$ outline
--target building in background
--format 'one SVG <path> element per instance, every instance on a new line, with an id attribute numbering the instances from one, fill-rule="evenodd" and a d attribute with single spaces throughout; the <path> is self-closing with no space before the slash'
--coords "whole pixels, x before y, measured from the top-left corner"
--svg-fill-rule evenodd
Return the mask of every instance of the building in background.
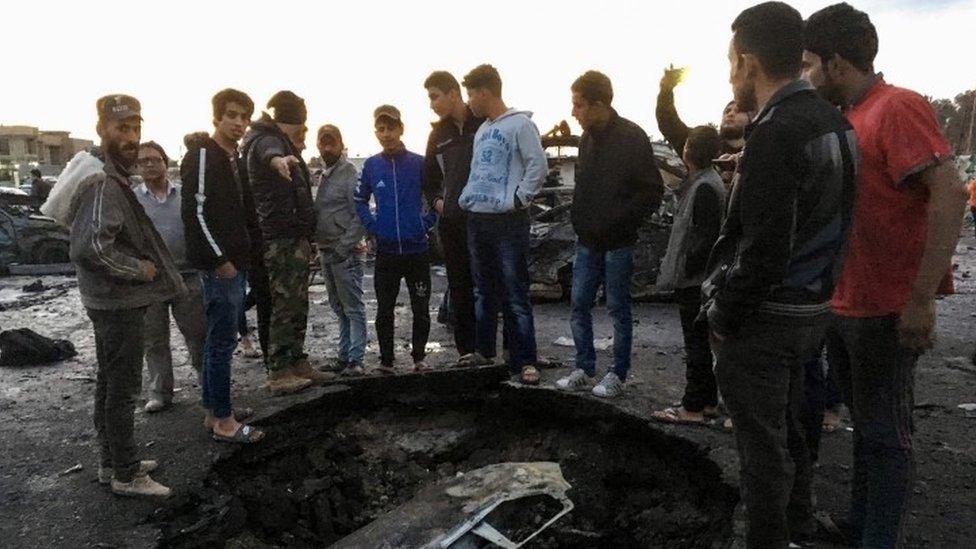
<path id="1" fill-rule="evenodd" d="M 31 169 L 36 168 L 40 170 L 43 176 L 57 176 L 73 156 L 79 151 L 91 149 L 95 144 L 90 140 L 72 138 L 68 131 L 46 131 L 30 126 L 0 126 L 0 186 L 18 186 L 29 181 Z"/>

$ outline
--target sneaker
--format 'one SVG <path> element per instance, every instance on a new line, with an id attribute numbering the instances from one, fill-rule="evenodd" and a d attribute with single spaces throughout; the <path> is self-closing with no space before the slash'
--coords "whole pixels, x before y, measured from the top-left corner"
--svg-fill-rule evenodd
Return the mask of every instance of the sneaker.
<path id="1" fill-rule="evenodd" d="M 341 376 L 348 377 L 356 377 L 364 375 L 364 368 L 362 364 L 357 362 L 350 362 L 340 373 Z"/>
<path id="2" fill-rule="evenodd" d="M 143 410 L 147 413 L 154 413 L 159 412 L 169 407 L 170 403 L 158 398 L 150 398 L 147 402 Z"/>
<path id="3" fill-rule="evenodd" d="M 587 389 L 592 383 L 592 377 L 588 376 L 581 368 L 574 368 L 570 374 L 557 380 L 555 386 L 557 389 L 567 391 L 578 391 Z"/>
<path id="4" fill-rule="evenodd" d="M 114 494 L 130 497 L 142 496 L 166 498 L 171 494 L 171 489 L 153 480 L 146 474 L 136 474 L 130 482 L 124 483 L 113 479 L 111 482 L 111 489 Z"/>
<path id="5" fill-rule="evenodd" d="M 337 374 L 333 372 L 324 372 L 313 369 L 307 359 L 301 359 L 295 363 L 291 370 L 294 375 L 299 378 L 303 378 L 309 380 L 314 384 L 319 385 L 336 379 Z"/>
<path id="6" fill-rule="evenodd" d="M 101 484 L 107 484 L 111 483 L 114 477 L 114 469 L 111 467 L 107 467 L 99 466 L 98 471 L 98 482 Z M 158 468 L 158 462 L 155 460 L 143 460 L 139 462 L 139 467 L 137 475 L 144 475 L 154 471 Z"/>
<path id="7" fill-rule="evenodd" d="M 325 372 L 341 372 L 350 366 L 351 363 L 337 358 L 331 358 L 326 360 L 324 364 L 319 367 L 319 370 Z"/>
<path id="8" fill-rule="evenodd" d="M 313 384 L 311 379 L 296 376 L 291 369 L 284 369 L 270 372 L 264 387 L 268 389 L 274 396 L 279 396 L 298 392 L 307 388 Z"/>
<path id="9" fill-rule="evenodd" d="M 623 383 L 617 375 L 612 372 L 608 372 L 598 384 L 592 388 L 592 392 L 594 395 L 602 398 L 612 398 L 620 394 L 623 390 Z"/>

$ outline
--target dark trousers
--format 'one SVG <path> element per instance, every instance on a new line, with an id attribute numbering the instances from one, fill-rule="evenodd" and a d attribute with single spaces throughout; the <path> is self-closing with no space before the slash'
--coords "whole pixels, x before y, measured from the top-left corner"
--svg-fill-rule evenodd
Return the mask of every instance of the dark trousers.
<path id="1" fill-rule="evenodd" d="M 747 514 L 747 547 L 752 548 L 786 548 L 792 536 L 812 534 L 813 528 L 811 484 L 812 467 L 798 413 L 803 399 L 803 365 L 819 346 L 829 318 L 828 314 L 802 319 L 757 313 L 746 320 L 738 334 L 716 344 L 717 359 L 716 378 L 733 422 L 740 461 L 741 491 Z"/>
<path id="2" fill-rule="evenodd" d="M 223 278 L 214 270 L 200 271 L 203 288 L 203 295 L 207 326 L 207 333 L 204 348 L 204 363 L 201 388 L 202 392 L 202 406 L 217 418 L 225 418 L 231 415 L 230 381 L 233 353 L 237 345 L 237 325 L 244 298 L 244 273 L 239 271 L 233 278 Z"/>
<path id="3" fill-rule="evenodd" d="M 974 223 L 974 231 L 976 231 L 976 206 L 971 206 L 970 208 L 972 219 Z"/>
<path id="4" fill-rule="evenodd" d="M 473 280 L 471 270 L 471 260 L 468 247 L 467 222 L 463 218 L 459 220 L 443 218 L 440 222 L 439 233 L 447 271 L 449 299 L 455 344 L 460 356 L 474 352 L 476 348 L 476 323 Z"/>
<path id="5" fill-rule="evenodd" d="M 915 476 L 916 465 L 913 450 L 914 373 L 918 355 L 903 348 L 898 341 L 897 328 L 898 316 L 866 318 L 836 317 L 833 336 L 838 352 L 830 364 L 836 371 L 838 383 L 850 409 L 854 425 L 852 493 L 849 519 L 854 527 L 862 532 L 861 547 L 870 548 L 896 547 L 902 543 L 905 520 Z"/>
<path id="6" fill-rule="evenodd" d="M 704 408 L 717 406 L 718 400 L 717 389 L 713 366 L 712 354 L 708 336 L 708 325 L 704 322 L 695 323 L 701 307 L 701 286 L 677 289 L 674 294 L 678 305 L 685 350 L 686 374 L 686 386 L 681 406 L 689 412 L 702 412 Z"/>
<path id="7" fill-rule="evenodd" d="M 113 310 L 98 310 L 88 309 L 87 313 L 92 322 L 95 336 L 97 367 L 94 409 L 94 422 L 101 451 L 100 465 L 114 468 L 115 479 L 123 483 L 131 481 L 138 468 L 138 460 L 134 435 L 134 411 L 136 398 L 140 390 L 143 359 L 143 332 L 146 307 L 133 309 Z"/>
<path id="8" fill-rule="evenodd" d="M 529 219 L 526 212 L 515 212 L 507 214 L 468 214 L 468 236 L 475 290 L 478 350 L 484 357 L 494 357 L 496 353 L 497 323 L 499 300 L 503 311 L 504 333 L 508 341 L 510 358 L 509 367 L 512 372 L 519 372 L 524 366 L 534 364 L 537 360 L 537 353 L 532 306 L 529 294 L 530 282 L 528 268 L 529 238 Z"/>
<path id="9" fill-rule="evenodd" d="M 405 279 L 409 295 L 412 313 L 412 345 L 411 356 L 415 362 L 423 360 L 430 329 L 429 305 L 431 284 L 429 260 L 427 252 L 402 255 L 378 253 L 376 257 L 374 276 L 374 288 L 377 299 L 377 314 L 375 324 L 380 350 L 380 362 L 388 366 L 394 363 L 394 311 L 400 288 L 400 280 Z"/>
<path id="10" fill-rule="evenodd" d="M 812 462 L 817 462 L 819 458 L 819 451 L 823 430 L 823 423 L 825 410 L 834 408 L 842 402 L 834 377 L 834 372 L 830 365 L 835 359 L 837 351 L 833 342 L 836 338 L 829 337 L 833 328 L 832 323 L 827 330 L 828 335 L 810 358 L 804 365 L 804 393 L 805 397 L 800 416 Z M 826 347 L 826 363 L 823 355 Z"/>

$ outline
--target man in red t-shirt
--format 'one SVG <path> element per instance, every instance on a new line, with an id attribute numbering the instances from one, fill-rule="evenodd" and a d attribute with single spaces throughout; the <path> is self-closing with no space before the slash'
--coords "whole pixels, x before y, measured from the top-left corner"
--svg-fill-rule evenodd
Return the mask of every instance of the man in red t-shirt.
<path id="1" fill-rule="evenodd" d="M 936 294 L 951 293 L 950 264 L 962 224 L 966 193 L 951 160 L 951 150 L 927 101 L 920 94 L 887 84 L 873 66 L 878 44 L 876 31 L 867 15 L 845 3 L 827 7 L 808 18 L 805 31 L 805 73 L 825 98 L 844 108 L 859 142 L 858 193 L 848 248 L 832 302 L 836 320 L 832 336 L 839 356 L 830 363 L 849 402 L 854 422 L 854 462 L 850 513 L 843 525 L 862 547 L 894 547 L 899 545 L 915 469 L 912 440 L 914 372 L 918 356 L 933 344 Z"/>

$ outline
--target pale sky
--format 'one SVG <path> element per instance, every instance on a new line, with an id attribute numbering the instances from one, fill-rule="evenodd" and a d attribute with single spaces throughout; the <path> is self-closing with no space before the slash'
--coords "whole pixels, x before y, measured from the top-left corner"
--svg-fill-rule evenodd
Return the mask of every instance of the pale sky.
<path id="1" fill-rule="evenodd" d="M 155 3 L 99 0 L 64 2 L 22 0 L 4 3 L 5 76 L 0 87 L 0 123 L 30 125 L 96 140 L 94 100 L 107 93 L 129 93 L 141 99 L 144 119 L 142 139 L 159 141 L 171 156 L 181 155 L 182 136 L 190 131 L 211 130 L 210 97 L 222 87 L 236 87 L 250 94 L 259 110 L 276 90 L 289 89 L 306 98 L 310 129 L 306 159 L 314 155 L 315 129 L 326 122 L 340 126 L 351 156 L 371 155 L 380 149 L 372 134 L 371 110 L 383 102 L 397 105 L 404 115 L 407 147 L 422 154 L 433 116 L 421 83 L 432 70 L 445 69 L 460 77 L 479 63 L 490 62 L 501 71 L 507 105 L 535 112 L 533 119 L 543 133 L 565 118 L 578 131 L 571 114 L 569 84 L 586 69 L 604 71 L 613 81 L 617 111 L 641 125 L 653 137 L 659 137 L 653 112 L 661 71 L 670 63 L 691 68 L 677 94 L 678 110 L 689 125 L 716 122 L 730 95 L 726 56 L 732 19 L 755 1 L 702 1 L 655 2 L 631 0 L 405 1 L 354 0 L 325 2 L 180 0 Z M 976 19 L 976 0 L 867 0 L 851 2 L 870 15 L 880 34 L 880 51 L 876 64 L 890 82 L 936 97 L 949 97 L 976 86 L 972 57 Z M 792 1 L 805 17 L 832 1 Z"/>

